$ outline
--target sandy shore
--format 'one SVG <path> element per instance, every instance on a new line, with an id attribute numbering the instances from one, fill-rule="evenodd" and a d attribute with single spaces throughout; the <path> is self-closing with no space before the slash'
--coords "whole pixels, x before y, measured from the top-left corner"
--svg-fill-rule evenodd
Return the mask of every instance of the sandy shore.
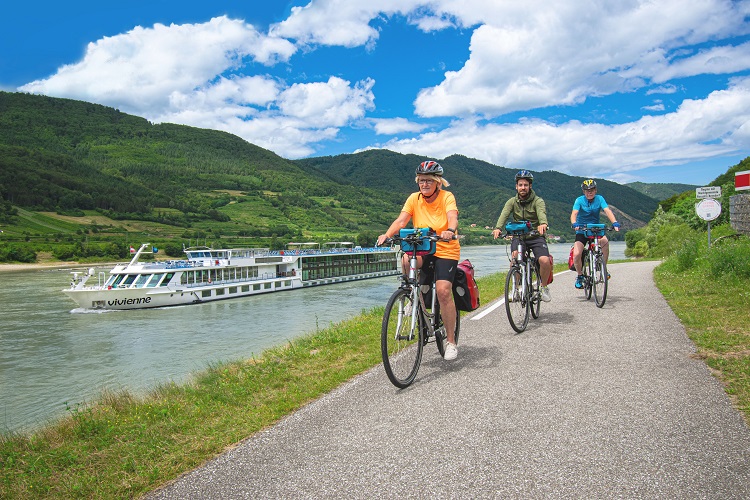
<path id="1" fill-rule="evenodd" d="M 92 263 L 84 264 L 72 261 L 70 262 L 37 263 L 29 264 L 0 264 L 0 273 L 5 272 L 40 271 L 39 270 L 55 269 L 76 268 L 103 267 L 113 267 L 115 263 Z"/>

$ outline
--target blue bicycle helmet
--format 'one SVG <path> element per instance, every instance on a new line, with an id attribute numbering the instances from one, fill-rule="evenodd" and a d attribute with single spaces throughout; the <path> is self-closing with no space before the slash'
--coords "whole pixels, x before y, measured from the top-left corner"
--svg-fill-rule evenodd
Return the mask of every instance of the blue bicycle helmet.
<path id="1" fill-rule="evenodd" d="M 416 175 L 432 175 L 443 176 L 443 168 L 438 162 L 429 160 L 431 161 L 424 161 L 417 167 L 416 171 Z"/>
<path id="2" fill-rule="evenodd" d="M 516 182 L 520 179 L 527 179 L 531 185 L 532 181 L 533 183 L 533 174 L 529 171 L 524 169 L 517 172 L 515 176 L 515 180 Z"/>

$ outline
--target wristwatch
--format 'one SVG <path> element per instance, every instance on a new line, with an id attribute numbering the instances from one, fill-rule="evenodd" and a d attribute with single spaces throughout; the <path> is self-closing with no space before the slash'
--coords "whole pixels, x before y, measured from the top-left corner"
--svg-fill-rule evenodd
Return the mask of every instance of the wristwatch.
<path id="1" fill-rule="evenodd" d="M 451 232 L 455 234 L 456 233 L 456 229 L 451 228 L 447 228 L 446 230 Z"/>

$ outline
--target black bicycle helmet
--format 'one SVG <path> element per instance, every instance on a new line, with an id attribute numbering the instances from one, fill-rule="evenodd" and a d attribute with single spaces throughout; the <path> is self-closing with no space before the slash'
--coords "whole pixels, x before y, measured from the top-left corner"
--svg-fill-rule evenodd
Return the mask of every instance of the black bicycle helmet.
<path id="1" fill-rule="evenodd" d="M 586 190 L 595 189 L 597 186 L 596 182 L 592 179 L 587 179 L 582 182 L 581 186 L 582 190 Z"/>
<path id="2" fill-rule="evenodd" d="M 443 168 L 438 162 L 429 160 L 430 161 L 424 161 L 417 167 L 416 171 L 416 175 L 432 175 L 443 176 Z"/>
<path id="3" fill-rule="evenodd" d="M 519 179 L 527 179 L 531 185 L 532 181 L 533 183 L 533 175 L 530 171 L 524 169 L 524 170 L 519 170 L 515 176 L 516 183 Z"/>

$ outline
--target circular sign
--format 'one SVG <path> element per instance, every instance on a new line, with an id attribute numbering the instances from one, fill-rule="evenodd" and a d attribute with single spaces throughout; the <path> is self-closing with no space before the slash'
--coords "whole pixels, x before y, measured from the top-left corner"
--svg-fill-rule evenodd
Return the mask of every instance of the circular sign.
<path id="1" fill-rule="evenodd" d="M 705 198 L 696 204 L 696 212 L 698 216 L 702 219 L 706 221 L 710 221 L 714 220 L 720 216 L 721 212 L 721 204 L 717 200 L 710 198 Z"/>

